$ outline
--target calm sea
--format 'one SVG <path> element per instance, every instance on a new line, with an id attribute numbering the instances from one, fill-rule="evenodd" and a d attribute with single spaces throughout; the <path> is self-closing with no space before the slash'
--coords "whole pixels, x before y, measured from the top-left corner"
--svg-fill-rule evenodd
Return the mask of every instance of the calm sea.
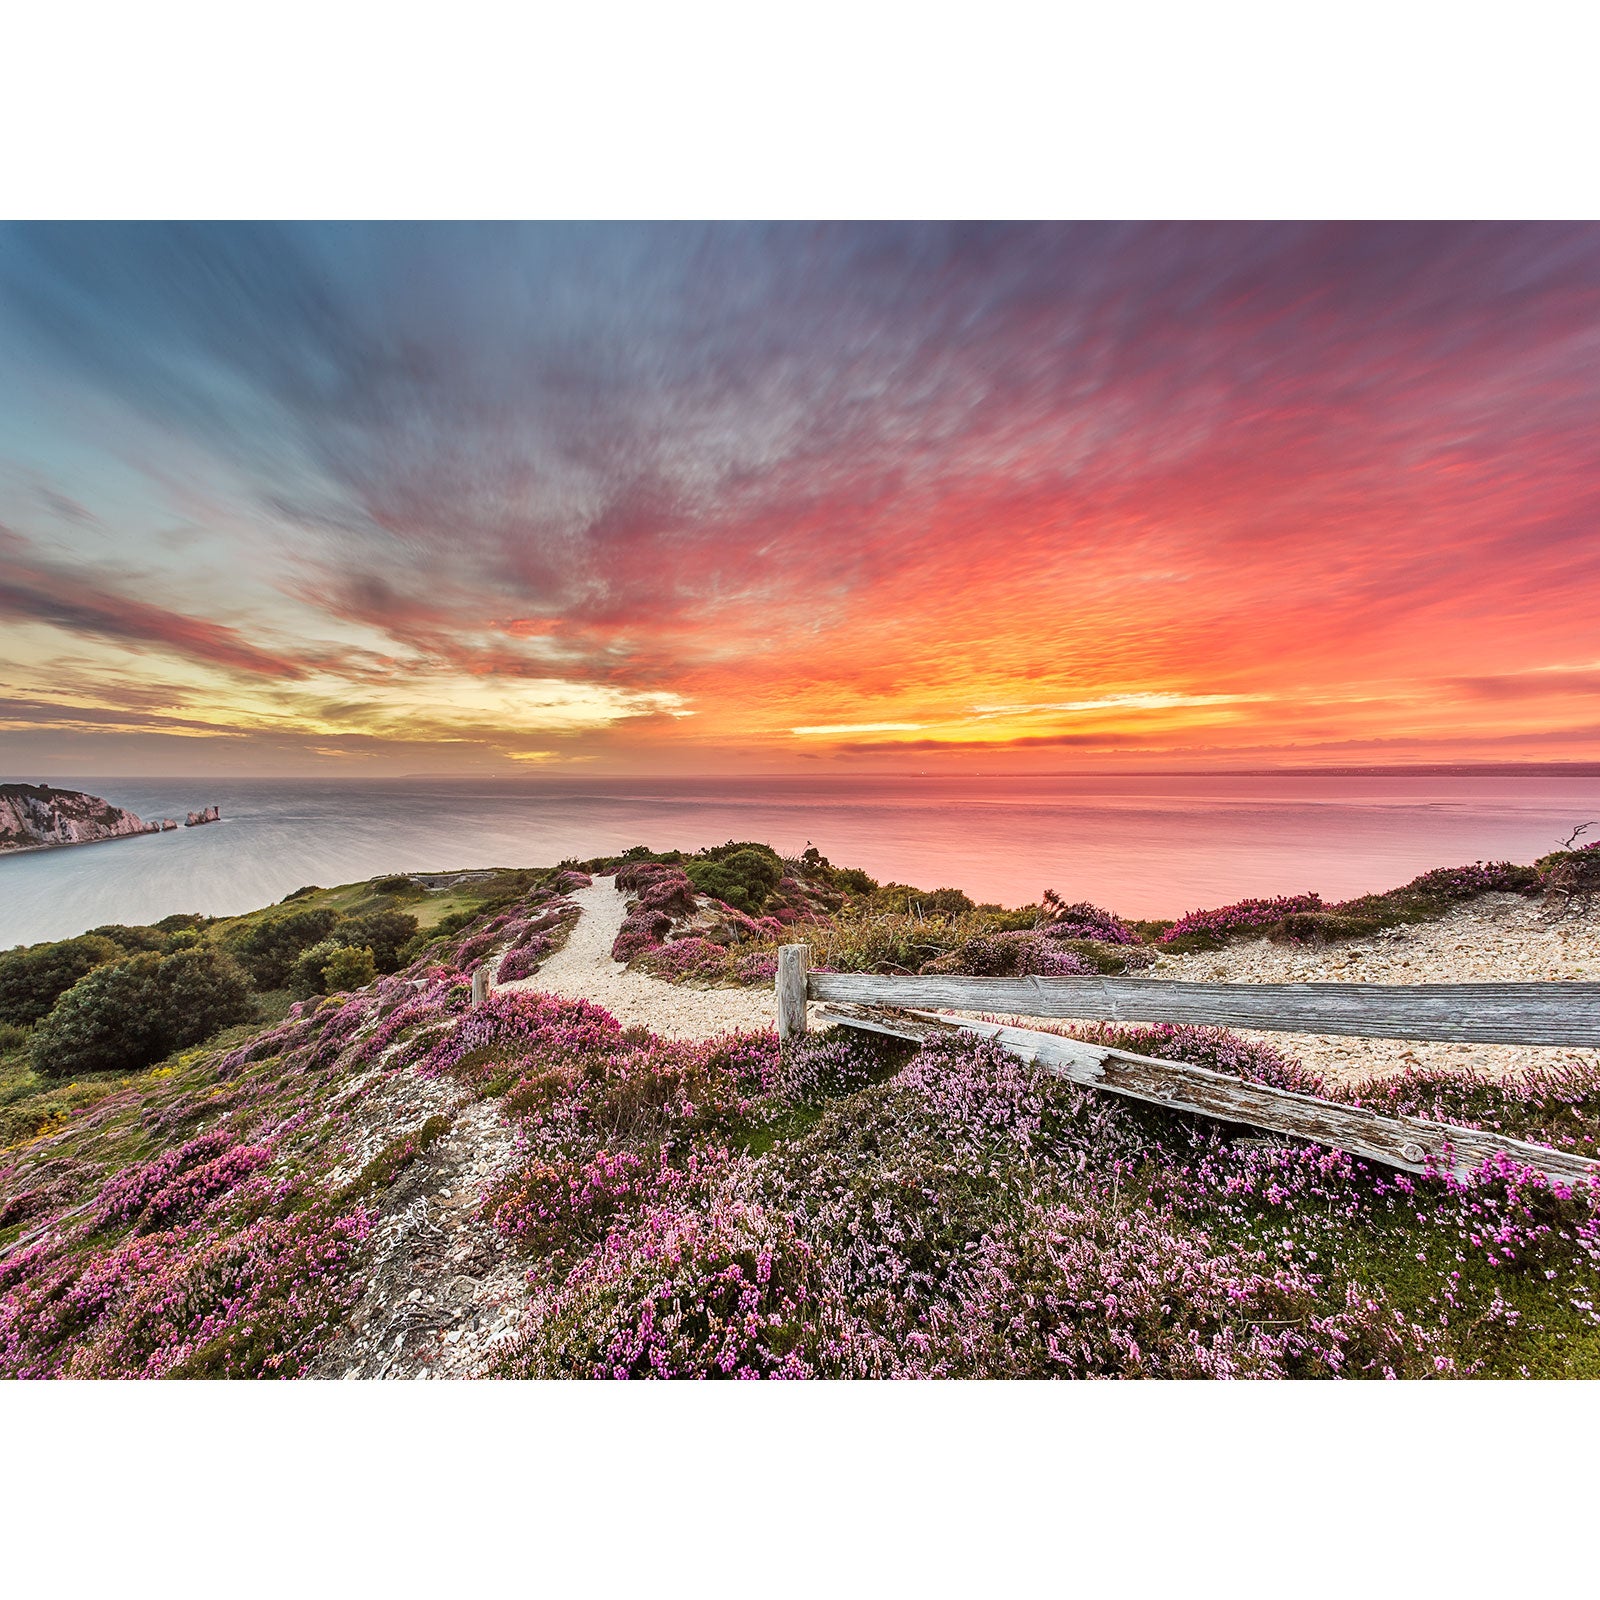
<path id="1" fill-rule="evenodd" d="M 1600 775 L 1316 776 L 1069 776 L 987 780 L 960 778 L 332 782 L 299 780 L 50 780 L 91 791 L 149 818 L 219 803 L 221 823 L 174 832 L 0 858 L 0 946 L 71 935 L 107 922 L 145 923 L 176 911 L 231 914 L 277 900 L 301 885 L 345 883 L 387 871 L 548 864 L 645 843 L 662 850 L 753 838 L 794 854 L 813 842 L 832 860 L 923 887 L 957 886 L 981 900 L 1028 904 L 1047 887 L 1134 916 L 1168 916 L 1246 896 L 1317 890 L 1329 898 L 1391 887 L 1430 867 L 1488 859 L 1527 861 L 1553 848 L 1575 825 L 1600 816 Z"/>

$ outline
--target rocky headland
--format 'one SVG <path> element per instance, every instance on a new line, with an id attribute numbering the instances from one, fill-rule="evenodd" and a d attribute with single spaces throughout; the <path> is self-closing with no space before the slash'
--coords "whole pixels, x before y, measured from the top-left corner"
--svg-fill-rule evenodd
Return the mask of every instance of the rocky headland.
<path id="1" fill-rule="evenodd" d="M 0 784 L 0 853 L 90 842 L 169 830 L 177 825 L 168 819 L 145 821 L 131 811 L 109 804 L 103 798 L 78 791 L 21 783 Z"/>

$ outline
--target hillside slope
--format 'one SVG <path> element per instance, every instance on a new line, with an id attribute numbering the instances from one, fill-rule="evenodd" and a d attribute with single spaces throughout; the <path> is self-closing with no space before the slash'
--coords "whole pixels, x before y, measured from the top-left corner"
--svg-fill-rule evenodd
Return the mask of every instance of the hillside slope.
<path id="1" fill-rule="evenodd" d="M 1507 1165 L 1465 1181 L 1406 1178 L 1331 1151 L 1075 1088 L 973 1039 L 912 1047 L 840 1031 L 780 1049 L 770 1028 L 666 1038 L 642 1016 L 625 1023 L 574 989 L 644 977 L 600 956 L 618 906 L 582 872 L 549 868 L 431 886 L 403 878 L 292 895 L 288 904 L 226 925 L 191 922 L 126 964 L 180 962 L 196 949 L 235 950 L 266 974 L 334 966 L 351 947 L 313 943 L 292 960 L 281 939 L 323 940 L 411 904 L 420 923 L 391 973 L 338 992 L 270 1002 L 279 1021 L 238 1026 L 141 1071 L 54 1087 L 63 1113 L 0 1157 L 0 1376 L 1036 1377 L 1600 1376 L 1600 1205 Z M 1591 1155 L 1600 1150 L 1600 1069 L 1557 1052 L 1541 1069 L 1495 1081 L 1471 1072 L 1407 1071 L 1363 1083 L 1362 1103 L 1490 1128 Z M 1341 1100 L 1354 1096 L 1282 1050 L 1215 1029 L 1124 1029 L 1123 1046 Z M 662 985 L 686 1016 L 720 1001 L 765 1008 L 765 991 Z M 518 986 L 471 1005 L 471 973 L 485 965 L 524 971 Z M 482 896 L 441 916 L 442 897 Z M 865 949 L 847 927 L 838 948 Z"/>

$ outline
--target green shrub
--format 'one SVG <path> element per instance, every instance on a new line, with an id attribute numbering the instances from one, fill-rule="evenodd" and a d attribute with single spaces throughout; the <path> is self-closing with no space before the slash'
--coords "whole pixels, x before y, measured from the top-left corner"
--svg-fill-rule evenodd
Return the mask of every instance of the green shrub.
<path id="1" fill-rule="evenodd" d="M 211 919 L 196 913 L 173 913 L 151 925 L 155 931 L 169 935 L 186 930 L 197 930 L 206 926 Z"/>
<path id="2" fill-rule="evenodd" d="M 162 957 L 150 951 L 91 971 L 66 992 L 33 1033 L 30 1052 L 37 1070 L 58 1076 L 111 1071 L 136 1072 L 183 1046 L 200 1042 L 225 1027 L 251 1019 L 255 1010 L 246 975 L 230 958 L 215 949 L 200 948 Z"/>
<path id="3" fill-rule="evenodd" d="M 327 938 L 339 919 L 339 914 L 330 908 L 293 912 L 254 923 L 239 931 L 230 941 L 231 951 L 259 990 L 285 988 L 295 963 L 301 952 Z"/>
<path id="4" fill-rule="evenodd" d="M 10 1022 L 0 1022 L 0 1058 L 18 1051 L 26 1044 L 29 1036 L 28 1030 Z"/>
<path id="5" fill-rule="evenodd" d="M 777 855 L 765 846 L 746 846 L 721 857 L 688 862 L 685 870 L 698 891 L 715 897 L 738 910 L 754 915 L 760 912 L 783 876 L 783 866 Z"/>
<path id="6" fill-rule="evenodd" d="M 159 962 L 159 976 L 163 993 L 165 1046 L 161 1054 L 206 1040 L 221 1029 L 252 1020 L 257 1012 L 246 973 L 225 952 L 204 946 L 175 952 Z"/>
<path id="7" fill-rule="evenodd" d="M 322 969 L 323 993 L 337 993 L 363 988 L 374 981 L 376 973 L 373 952 L 369 947 L 341 946 L 329 959 Z"/>
<path id="8" fill-rule="evenodd" d="M 389 909 L 382 909 L 344 919 L 336 928 L 336 937 L 348 945 L 370 949 L 376 972 L 393 973 L 402 965 L 401 953 L 418 931 L 418 919 L 411 914 Z"/>
<path id="9" fill-rule="evenodd" d="M 59 998 L 93 969 L 118 959 L 124 953 L 117 944 L 99 932 L 64 941 L 19 948 L 0 955 L 0 1021 L 26 1027 L 46 1016 Z"/>
<path id="10" fill-rule="evenodd" d="M 118 946 L 120 951 L 128 955 L 148 951 L 164 952 L 167 944 L 164 930 L 149 926 L 131 926 L 118 924 L 101 926 L 90 930 L 88 936 L 104 938 Z"/>
<path id="11" fill-rule="evenodd" d="M 865 871 L 855 868 L 836 868 L 833 877 L 834 886 L 849 894 L 863 895 L 870 894 L 878 888 L 877 881 L 869 876 Z"/>
<path id="12" fill-rule="evenodd" d="M 409 876 L 401 875 L 393 875 L 374 880 L 371 886 L 375 894 L 399 895 L 411 893 L 417 886 Z"/>
<path id="13" fill-rule="evenodd" d="M 294 998 L 301 1000 L 327 992 L 324 969 L 338 952 L 345 948 L 338 940 L 330 938 L 319 942 L 300 953 L 290 971 L 287 985 Z"/>

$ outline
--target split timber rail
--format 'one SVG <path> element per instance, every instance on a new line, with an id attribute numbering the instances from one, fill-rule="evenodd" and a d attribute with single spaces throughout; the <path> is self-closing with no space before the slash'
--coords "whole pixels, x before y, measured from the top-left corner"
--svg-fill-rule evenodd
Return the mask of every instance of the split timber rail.
<path id="1" fill-rule="evenodd" d="M 1162 1060 L 1048 1033 L 938 1013 L 952 1011 L 1091 1021 L 1184 1023 L 1353 1037 L 1557 1046 L 1600 1046 L 1600 983 L 1562 981 L 1496 984 L 1429 985 L 1200 983 L 1109 977 L 999 979 L 955 976 L 884 976 L 810 971 L 808 945 L 781 947 L 776 980 L 778 1033 L 785 1041 L 807 1031 L 808 1021 L 873 1031 L 920 1043 L 950 1033 L 975 1032 L 1042 1070 L 1091 1088 L 1296 1137 L 1412 1172 L 1447 1172 L 1463 1177 L 1500 1155 L 1558 1181 L 1600 1183 L 1600 1161 L 1500 1135 L 1407 1116 L 1384 1116 L 1368 1109 L 1248 1082 L 1193 1064 Z M 821 1003 L 808 1020 L 808 1001 Z"/>

